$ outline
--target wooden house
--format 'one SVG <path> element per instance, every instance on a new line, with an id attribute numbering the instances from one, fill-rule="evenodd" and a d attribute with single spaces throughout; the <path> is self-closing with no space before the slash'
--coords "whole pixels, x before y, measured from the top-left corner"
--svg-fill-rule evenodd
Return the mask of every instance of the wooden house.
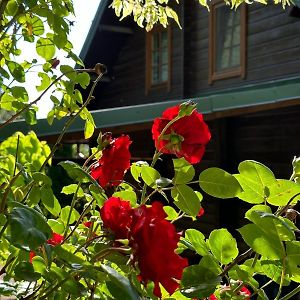
<path id="1" fill-rule="evenodd" d="M 179 1 L 182 3 L 174 7 L 177 12 L 182 26 L 182 31 L 174 22 L 166 29 L 158 26 L 148 33 L 144 29 L 140 28 L 130 19 L 119 21 L 106 1 L 102 0 L 91 30 L 82 51 L 82 57 L 87 67 L 99 62 L 106 64 L 108 68 L 108 74 L 97 88 L 96 101 L 91 105 L 91 109 L 115 109 L 121 113 L 120 120 L 129 116 L 133 119 L 122 126 L 120 131 L 130 133 L 138 143 L 134 148 L 134 157 L 144 159 L 152 156 L 153 148 L 150 132 L 151 124 L 145 114 L 150 113 L 154 119 L 158 112 L 175 103 L 193 99 L 198 105 L 198 110 L 203 112 L 212 132 L 212 140 L 199 167 L 201 169 L 211 166 L 219 166 L 231 172 L 236 172 L 239 161 L 247 159 L 257 160 L 269 166 L 279 178 L 289 178 L 292 169 L 291 164 L 294 155 L 299 155 L 300 143 L 298 136 L 300 128 L 300 17 L 299 8 L 294 6 L 284 9 L 279 5 L 242 5 L 235 11 L 231 10 L 221 1 L 212 1 L 210 12 L 200 6 L 197 1 Z M 234 228 L 238 227 L 243 204 L 231 205 L 224 201 L 217 204 L 207 204 L 207 231 L 211 229 L 210 225 L 222 224 Z"/>

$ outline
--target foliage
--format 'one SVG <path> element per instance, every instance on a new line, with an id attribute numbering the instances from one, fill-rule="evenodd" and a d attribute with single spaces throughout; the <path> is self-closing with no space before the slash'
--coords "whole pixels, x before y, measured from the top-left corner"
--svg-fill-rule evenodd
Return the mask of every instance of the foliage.
<path id="1" fill-rule="evenodd" d="M 141 27 L 145 27 L 147 31 L 151 30 L 155 24 L 159 24 L 165 27 L 168 25 L 171 19 L 175 20 L 175 21 L 181 29 L 179 18 L 174 7 L 177 4 L 179 4 L 180 0 L 170 1 L 172 0 L 113 0 L 111 5 L 115 12 L 118 17 L 120 17 L 120 20 L 132 15 L 136 23 Z M 225 3 L 233 9 L 235 9 L 240 5 L 244 3 L 249 4 L 255 3 L 255 2 L 266 5 L 268 4 L 268 0 L 256 0 L 252 1 L 246 0 L 224 0 Z M 283 8 L 294 3 L 290 0 L 276 0 L 272 1 L 275 4 L 281 4 Z M 210 0 L 198 0 L 199 4 L 209 10 Z"/>
<path id="2" fill-rule="evenodd" d="M 194 165 L 200 161 L 211 134 L 193 103 L 186 103 L 166 111 L 163 118 L 157 118 L 152 129 L 154 143 L 157 148 L 151 162 L 138 161 L 130 164 L 130 140 L 128 136 L 114 138 L 109 134 L 99 135 L 97 147 L 81 166 L 70 160 L 59 163 L 73 183 L 63 187 L 61 193 L 72 197 L 71 204 L 62 208 L 59 196 L 54 194 L 51 179 L 46 171 L 65 132 L 78 116 L 85 121 L 84 133 L 87 139 L 93 135 L 95 124 L 87 106 L 93 99 L 94 88 L 105 72 L 105 67 L 99 64 L 90 69 L 77 69 L 61 64 L 55 54 L 61 50 L 83 68 L 82 62 L 72 51 L 72 46 L 67 37 L 71 26 L 68 17 L 74 13 L 71 0 L 2 0 L 0 4 L 0 81 L 1 89 L 0 108 L 9 112 L 7 121 L 1 124 L 1 129 L 17 118 L 24 117 L 29 124 L 35 124 L 36 104 L 52 89 L 53 108 L 47 118 L 50 125 L 57 119 L 66 118 L 65 126 L 52 148 L 38 139 L 33 131 L 25 135 L 19 132 L 0 143 L 0 274 L 3 278 L 0 283 L 0 295 L 14 296 L 18 299 L 149 299 L 249 299 L 249 293 L 259 299 L 268 299 L 264 289 L 273 282 L 277 283 L 278 291 L 276 299 L 290 299 L 300 291 L 300 286 L 281 298 L 282 287 L 292 282 L 300 283 L 300 244 L 295 220 L 299 214 L 295 208 L 300 196 L 299 174 L 300 158 L 294 158 L 292 175 L 289 180 L 276 178 L 272 171 L 261 163 L 248 160 L 241 162 L 235 175 L 215 167 L 207 169 L 198 174 Z M 247 224 L 237 230 L 247 250 L 243 253 L 234 233 L 224 228 L 214 230 L 207 236 L 195 229 L 188 229 L 183 233 L 177 234 L 174 223 L 185 217 L 195 221 L 203 215 L 206 201 L 211 197 L 219 198 L 221 202 L 231 198 L 248 203 L 252 207 L 244 214 Z M 113 1 L 112 6 L 122 18 L 132 14 L 137 23 L 149 30 L 157 21 L 166 27 L 169 18 L 177 19 L 177 15 L 168 5 L 168 0 L 147 1 Z M 166 179 L 156 169 L 156 162 L 164 159 L 165 155 L 175 155 L 172 174 Z M 36 88 L 40 95 L 32 100 L 24 85 L 31 71 L 36 71 L 41 81 Z M 21 57 L 22 47 L 20 42 L 33 45 L 37 59 L 29 61 Z M 187 252 L 197 255 L 200 263 L 189 265 L 185 257 Z M 258 281 L 258 275 L 270 279 L 264 286 Z M 229 6 L 236 7 L 244 1 L 230 1 Z M 90 90 L 86 98 L 80 92 L 89 86 Z M 164 206 L 156 201 L 159 197 L 168 203 Z M 90 72 L 97 77 L 90 83 Z M 275 0 L 284 6 L 290 2 Z M 207 6 L 207 1 L 200 1 L 200 5 Z M 123 177 L 127 171 L 128 183 Z M 169 111 L 177 112 L 170 117 Z M 201 151 L 194 156 L 200 147 Z"/>

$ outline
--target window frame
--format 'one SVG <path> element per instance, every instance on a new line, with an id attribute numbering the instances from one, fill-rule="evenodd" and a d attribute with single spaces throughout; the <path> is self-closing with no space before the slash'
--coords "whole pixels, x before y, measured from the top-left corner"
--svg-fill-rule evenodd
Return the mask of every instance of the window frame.
<path id="1" fill-rule="evenodd" d="M 171 52 L 172 48 L 171 31 L 171 26 L 169 25 L 166 29 L 162 26 L 157 26 L 151 30 L 152 31 L 146 33 L 146 74 L 145 94 L 148 95 L 150 91 L 158 89 L 165 89 L 169 92 L 171 88 L 171 60 L 172 56 Z M 155 84 L 152 83 L 152 38 L 153 34 L 155 34 L 159 32 L 164 32 L 162 31 L 167 31 L 168 45 L 167 44 L 168 53 L 167 57 L 168 61 L 168 67 L 167 69 L 168 73 L 168 77 L 166 81 Z"/>
<path id="2" fill-rule="evenodd" d="M 246 74 L 246 37 L 247 31 L 246 27 L 247 21 L 247 10 L 245 4 L 240 4 L 240 64 L 239 66 L 219 71 L 216 70 L 216 42 L 217 38 L 216 29 L 217 29 L 216 22 L 216 9 L 222 6 L 227 4 L 222 0 L 216 0 L 212 2 L 210 7 L 209 22 L 209 84 L 212 84 L 214 81 L 229 78 L 236 77 L 240 77 L 244 79 Z"/>

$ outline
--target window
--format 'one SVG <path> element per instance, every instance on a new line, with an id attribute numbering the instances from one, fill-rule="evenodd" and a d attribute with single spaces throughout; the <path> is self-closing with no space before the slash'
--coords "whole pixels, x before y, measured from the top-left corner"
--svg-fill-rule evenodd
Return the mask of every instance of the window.
<path id="1" fill-rule="evenodd" d="M 166 29 L 161 27 L 157 27 L 150 32 L 146 34 L 146 94 L 153 88 L 165 88 L 170 89 L 170 28 Z"/>
<path id="2" fill-rule="evenodd" d="M 246 6 L 242 5 L 236 10 L 231 9 L 225 5 L 224 1 L 215 1 L 212 5 L 210 15 L 209 31 L 210 35 L 209 40 L 209 53 L 210 57 L 209 61 L 210 65 L 209 72 L 209 82 L 211 83 L 215 80 L 231 77 L 240 76 L 244 78 L 245 76 L 245 72 L 246 26 Z"/>

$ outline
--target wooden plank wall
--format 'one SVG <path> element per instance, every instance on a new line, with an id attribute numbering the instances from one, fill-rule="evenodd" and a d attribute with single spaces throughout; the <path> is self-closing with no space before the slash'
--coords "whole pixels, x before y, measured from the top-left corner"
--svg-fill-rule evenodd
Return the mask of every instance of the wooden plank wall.
<path id="1" fill-rule="evenodd" d="M 200 8 L 199 4 L 195 1 L 185 1 L 185 97 L 195 97 L 204 92 L 210 92 L 219 90 L 228 87 L 236 87 L 246 84 L 299 75 L 300 61 L 300 19 L 289 16 L 290 8 L 282 9 L 280 5 L 269 4 L 266 6 L 253 4 L 248 6 L 247 11 L 247 42 L 246 65 L 246 78 L 242 79 L 238 77 L 234 78 L 218 80 L 211 85 L 208 82 L 208 13 L 206 9 Z"/>
<path id="2" fill-rule="evenodd" d="M 145 92 L 146 56 L 145 50 L 146 42 L 146 33 L 145 29 L 139 28 L 135 23 L 132 27 L 134 33 L 128 37 L 124 43 L 112 70 L 113 76 L 110 83 L 105 87 L 104 83 L 101 88 L 97 88 L 97 96 L 100 100 L 90 108 L 94 109 L 132 105 L 171 100 L 180 99 L 183 93 L 182 86 L 182 43 L 182 38 L 183 32 L 172 21 L 171 28 L 172 43 L 171 80 L 171 92 L 165 88 L 151 90 L 147 96 Z M 178 13 L 180 18 L 180 7 Z M 122 21 L 118 26 L 122 25 Z"/>

